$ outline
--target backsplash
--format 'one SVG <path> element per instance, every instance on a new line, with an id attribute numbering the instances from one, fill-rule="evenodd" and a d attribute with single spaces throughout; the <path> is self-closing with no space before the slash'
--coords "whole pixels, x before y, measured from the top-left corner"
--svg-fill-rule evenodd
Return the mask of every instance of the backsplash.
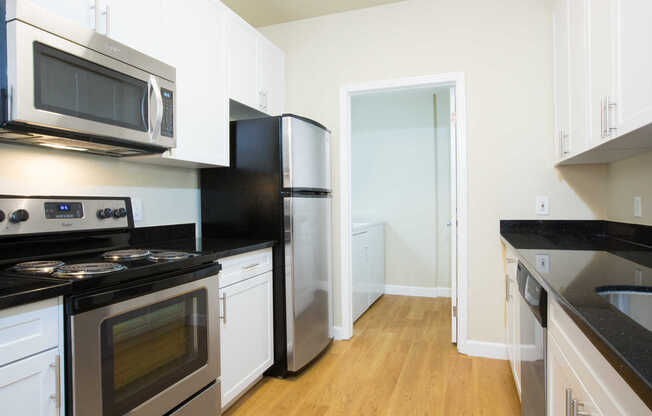
<path id="1" fill-rule="evenodd" d="M 608 166 L 607 187 L 607 219 L 613 221 L 648 225 L 652 225 L 652 151 L 635 157 L 613 163 Z M 640 196 L 642 200 L 642 217 L 634 217 L 634 196 Z"/>
<path id="2" fill-rule="evenodd" d="M 137 227 L 184 223 L 199 223 L 200 215 L 200 196 L 198 171 L 193 169 L 184 169 L 129 162 L 125 160 L 56 150 L 13 145 L 0 144 L 0 151 L 2 155 L 0 166 L 0 193 L 10 195 L 126 196 L 142 200 L 143 212 L 142 220 L 134 221 Z"/>

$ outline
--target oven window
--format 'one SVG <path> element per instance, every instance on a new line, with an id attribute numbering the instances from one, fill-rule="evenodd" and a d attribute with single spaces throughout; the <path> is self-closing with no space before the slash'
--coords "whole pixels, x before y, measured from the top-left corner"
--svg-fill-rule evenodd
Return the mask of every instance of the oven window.
<path id="1" fill-rule="evenodd" d="M 35 107 L 39 109 L 141 131 L 148 131 L 148 86 L 146 82 L 109 69 L 45 45 L 35 42 L 34 47 L 35 93 Z"/>
<path id="2" fill-rule="evenodd" d="M 101 325 L 102 371 L 102 391 L 103 415 L 122 415 L 207 364 L 207 291 L 202 289 L 193 292 L 107 319 Z"/>

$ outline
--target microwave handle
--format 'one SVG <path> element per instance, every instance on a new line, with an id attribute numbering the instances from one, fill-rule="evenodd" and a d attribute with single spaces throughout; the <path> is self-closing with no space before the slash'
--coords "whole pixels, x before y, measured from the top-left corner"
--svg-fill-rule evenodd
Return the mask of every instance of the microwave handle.
<path id="1" fill-rule="evenodd" d="M 149 134 L 151 141 L 160 134 L 161 126 L 162 128 L 163 110 L 163 102 L 160 87 L 155 77 L 154 76 L 150 76 L 148 84 L 149 84 L 149 92 L 154 91 L 154 96 L 156 100 L 156 115 L 155 122 L 153 128 L 152 128 L 150 123 Z"/>

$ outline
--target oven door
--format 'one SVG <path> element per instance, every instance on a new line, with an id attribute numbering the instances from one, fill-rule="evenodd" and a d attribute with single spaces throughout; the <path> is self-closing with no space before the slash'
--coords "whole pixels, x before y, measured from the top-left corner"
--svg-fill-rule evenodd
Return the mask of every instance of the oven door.
<path id="1" fill-rule="evenodd" d="M 92 136 L 116 139 L 120 141 L 152 145 L 168 148 L 175 147 L 174 122 L 174 83 L 139 69 L 136 62 L 125 63 L 18 20 L 7 23 L 7 73 L 8 91 L 7 120 L 10 124 L 42 127 Z"/>
<path id="2" fill-rule="evenodd" d="M 219 378 L 219 339 L 217 317 L 218 280 L 216 274 L 212 276 L 108 305 L 72 316 L 70 321 L 72 342 L 71 350 L 73 395 L 72 400 L 73 416 L 99 415 L 106 416 L 129 415 L 161 415 L 171 410 Z M 110 298 L 128 295 L 133 289 L 111 292 Z M 215 397 L 215 415 L 219 406 Z"/>

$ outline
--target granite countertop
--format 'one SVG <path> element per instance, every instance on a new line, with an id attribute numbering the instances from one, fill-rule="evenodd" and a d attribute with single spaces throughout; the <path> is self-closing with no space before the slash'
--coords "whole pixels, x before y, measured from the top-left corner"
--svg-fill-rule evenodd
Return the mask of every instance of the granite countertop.
<path id="1" fill-rule="evenodd" d="M 647 231 L 641 226 L 633 226 L 629 232 L 624 224 L 601 221 L 501 221 L 501 236 L 504 242 L 513 248 L 526 268 L 566 310 L 583 332 L 646 404 L 652 409 L 652 317 L 647 306 L 639 310 L 623 311 L 609 301 L 608 292 L 621 291 L 640 294 L 643 301 L 649 306 L 646 295 L 652 291 L 652 244 L 648 245 L 648 241 L 641 241 L 641 237 L 647 237 Z M 541 256 L 545 256 L 548 266 L 541 266 Z M 637 241 L 626 240 L 623 235 Z"/>
<path id="2" fill-rule="evenodd" d="M 47 299 L 64 295 L 70 293 L 71 285 L 66 281 L 59 281 L 40 279 L 3 277 L 0 281 L 0 309 L 2 309 Z"/>
<path id="3" fill-rule="evenodd" d="M 163 241 L 156 243 L 148 243 L 148 245 L 155 245 L 157 249 L 166 249 L 184 251 L 194 251 L 215 254 L 218 259 L 267 248 L 274 246 L 275 242 L 271 240 L 250 239 L 240 238 L 189 238 L 182 239 Z"/>

